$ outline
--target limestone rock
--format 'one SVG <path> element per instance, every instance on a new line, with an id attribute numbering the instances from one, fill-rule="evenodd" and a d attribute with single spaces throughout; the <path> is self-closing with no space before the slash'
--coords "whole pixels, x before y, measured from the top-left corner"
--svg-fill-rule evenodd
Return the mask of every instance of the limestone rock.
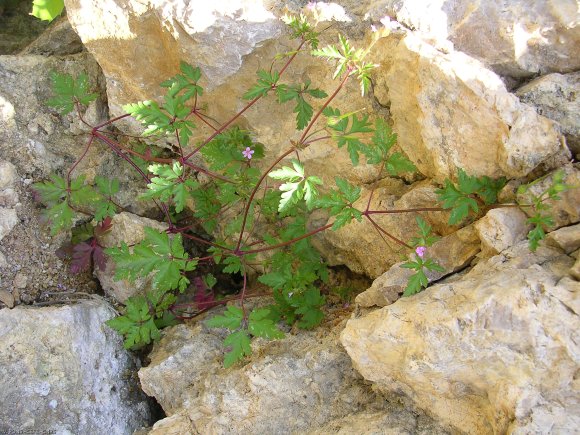
<path id="1" fill-rule="evenodd" d="M 338 343 L 338 337 L 335 329 L 313 332 L 302 331 L 297 335 L 288 334 L 285 339 L 271 342 L 258 340 L 253 343 L 254 357 L 229 369 L 223 369 L 223 335 L 214 329 L 208 332 L 202 324 L 177 326 L 169 329 L 154 347 L 149 366 L 141 369 L 139 374 L 144 391 L 155 396 L 167 414 L 170 421 L 156 424 L 159 433 L 173 433 L 162 425 L 190 426 L 189 431 L 181 433 L 304 433 L 334 419 L 359 411 L 375 401 L 375 397 L 360 380 L 353 370 L 348 357 Z"/>
<path id="2" fill-rule="evenodd" d="M 247 104 L 241 97 L 256 83 L 258 69 L 270 68 L 270 61 L 280 52 L 287 52 L 297 46 L 297 42 L 288 40 L 289 32 L 279 18 L 285 11 L 284 5 L 263 1 L 242 0 L 231 2 L 188 2 L 181 0 L 170 2 L 154 1 L 149 3 L 149 9 L 136 0 L 109 0 L 106 7 L 102 1 L 66 0 L 68 18 L 85 45 L 98 61 L 107 80 L 107 95 L 112 117 L 124 114 L 123 105 L 144 100 L 160 100 L 166 89 L 158 87 L 160 82 L 176 74 L 181 60 L 200 67 L 202 71 L 201 85 L 206 89 L 201 101 L 208 104 L 207 114 L 220 122 L 226 122 Z M 291 141 L 300 138 L 291 104 L 280 105 L 275 98 L 266 98 L 247 110 L 237 119 L 236 124 L 251 131 L 254 139 L 264 144 L 269 162 L 291 146 Z M 333 140 L 318 141 L 301 154 L 308 171 L 321 177 L 326 184 L 333 185 L 335 176 L 339 175 L 357 183 L 375 181 L 377 169 L 364 163 L 353 169 L 346 149 L 338 152 Z M 330 80 L 333 68 L 318 59 L 306 55 L 297 57 L 283 75 L 284 82 L 290 83 L 307 80 L 331 93 L 336 85 Z M 347 83 L 347 92 L 338 96 L 332 104 L 343 112 L 369 108 L 369 100 L 361 97 L 357 82 Z M 138 134 L 143 131 L 142 126 L 131 119 L 125 119 L 115 124 L 127 133 Z M 190 141 L 190 145 L 212 133 L 200 123 Z M 336 30 L 333 26 L 325 34 L 320 44 L 336 43 Z M 159 138 L 157 144 L 169 147 L 170 138 Z M 333 165 L 328 165 L 328 158 L 333 159 Z M 360 39 L 361 31 L 353 33 Z M 366 42 L 356 40 L 358 46 Z"/>
<path id="3" fill-rule="evenodd" d="M 393 304 L 349 321 L 340 338 L 358 371 L 380 389 L 406 395 L 438 420 L 466 433 L 572 433 L 580 426 L 580 399 L 576 377 L 580 361 L 580 351 L 576 338 L 580 322 L 577 309 L 580 288 L 578 283 L 564 277 L 573 260 L 558 250 L 542 247 L 532 254 L 524 241 L 498 255 L 476 265 L 473 270 L 454 282 L 435 285 L 415 297 L 401 299 Z"/>
<path id="4" fill-rule="evenodd" d="M 444 272 L 426 271 L 427 281 L 432 282 L 466 267 L 480 250 L 480 242 L 473 225 L 461 229 L 441 239 L 427 249 L 427 257 L 433 259 L 444 268 Z M 394 303 L 404 291 L 409 279 L 415 272 L 412 270 L 401 267 L 403 262 L 393 265 L 390 269 L 374 280 L 371 287 L 356 297 L 356 303 L 363 307 L 377 306 L 381 307 Z"/>
<path id="5" fill-rule="evenodd" d="M 409 0 L 387 0 L 386 5 L 388 15 L 407 26 L 418 30 L 435 45 L 446 46 L 450 40 L 456 49 L 475 57 L 493 69 L 499 74 L 517 77 L 525 77 L 552 72 L 569 72 L 580 69 L 580 35 L 577 30 L 579 15 L 577 2 L 570 0 L 512 0 L 506 4 L 492 0 L 482 0 L 475 2 L 468 0 L 437 0 L 426 3 Z"/>
<path id="6" fill-rule="evenodd" d="M 11 231 L 18 222 L 18 218 L 16 209 L 12 208 L 18 204 L 18 196 L 13 188 L 17 180 L 18 175 L 14 166 L 9 162 L 0 160 L 0 241 Z"/>
<path id="7" fill-rule="evenodd" d="M 0 207 L 0 240 L 6 236 L 14 227 L 18 222 L 18 217 L 15 209 L 9 209 Z"/>
<path id="8" fill-rule="evenodd" d="M 475 223 L 475 227 L 482 245 L 482 255 L 485 257 L 490 257 L 497 254 L 519 242 L 525 239 L 531 226 L 527 222 L 527 217 L 521 209 L 517 208 L 496 208 L 488 211 L 484 217 L 480 219 Z"/>
<path id="9" fill-rule="evenodd" d="M 549 199 L 543 202 L 549 206 L 549 212 L 554 221 L 554 225 L 548 229 L 550 231 L 561 227 L 580 222 L 580 170 L 576 164 L 568 164 L 555 171 L 552 172 L 534 184 L 524 193 L 519 193 L 516 198 L 520 204 L 531 204 L 531 195 L 539 196 L 549 188 L 553 183 L 553 177 L 559 171 L 564 171 L 564 176 L 563 182 L 572 188 L 559 194 L 561 200 Z M 529 216 L 534 213 L 532 209 L 524 206 L 523 210 Z"/>
<path id="10" fill-rule="evenodd" d="M 553 246 L 558 247 L 568 254 L 572 253 L 580 248 L 580 224 L 561 228 L 548 234 L 546 238 L 546 244 Z"/>
<path id="11" fill-rule="evenodd" d="M 78 76 L 82 71 L 87 74 L 94 90 L 98 90 L 99 84 L 100 68 L 87 52 L 75 55 L 62 57 L 46 57 L 37 55 L 19 56 L 1 56 L 0 61 L 0 152 L 4 158 L 14 164 L 21 174 L 34 174 L 35 178 L 46 176 L 51 172 L 73 162 L 78 157 L 85 138 L 74 135 L 87 131 L 79 126 L 80 122 L 72 114 L 62 117 L 46 106 L 46 102 L 52 95 L 51 70 Z M 106 114 L 105 99 L 101 98 L 91 104 L 85 114 L 87 121 L 95 124 L 103 120 Z M 82 171 L 102 164 L 104 147 L 94 146 L 78 169 Z"/>
<path id="12" fill-rule="evenodd" d="M 545 161 L 558 155 L 569 156 L 569 152 L 562 144 L 561 137 L 553 121 L 538 115 L 533 108 L 522 103 L 513 95 L 508 92 L 499 77 L 476 60 L 460 52 L 442 53 L 424 42 L 416 35 L 409 33 L 398 45 L 393 55 L 394 63 L 387 73 L 385 83 L 388 88 L 395 130 L 398 134 L 400 146 L 423 174 L 440 182 L 447 177 L 452 178 L 456 176 L 457 168 L 462 168 L 470 175 L 487 175 L 494 178 L 500 177 L 515 178 L 524 176 Z"/>
<path id="13" fill-rule="evenodd" d="M 539 114 L 558 122 L 561 128 L 562 133 L 566 135 L 567 144 L 571 151 L 575 155 L 580 154 L 580 97 L 578 97 L 580 90 L 580 71 L 575 73 L 561 74 L 556 73 L 547 75 L 534 80 L 528 83 L 517 90 L 516 94 L 522 102 L 535 106 Z"/>
<path id="14" fill-rule="evenodd" d="M 48 28 L 34 41 L 20 52 L 20 55 L 27 55 L 34 54 L 54 56 L 59 56 L 75 54 L 81 52 L 83 48 L 82 42 L 72 28 L 66 16 L 62 16 L 54 20 Z"/>
<path id="15" fill-rule="evenodd" d="M 59 307 L 0 309 L 0 400 L 5 406 L 0 407 L 0 431 L 8 433 L 27 431 L 63 433 L 130 433 L 137 428 L 149 424 L 151 415 L 146 398 L 125 373 L 135 368 L 134 358 L 123 349 L 121 337 L 102 323 L 115 315 L 106 304 L 92 301 L 70 306 Z"/>
<path id="16" fill-rule="evenodd" d="M 142 241 L 145 237 L 144 228 L 149 227 L 161 231 L 167 230 L 167 225 L 154 220 L 142 217 L 126 212 L 122 212 L 113 217 L 111 230 L 104 234 L 99 240 L 104 248 L 108 248 L 120 246 L 121 242 L 125 242 L 128 246 L 134 245 Z M 118 281 L 114 279 L 115 270 L 113 261 L 108 261 L 104 271 L 95 267 L 95 275 L 99 280 L 104 291 L 112 296 L 118 301 L 123 303 L 130 297 L 138 293 L 143 292 L 150 287 L 151 283 L 150 279 L 146 277 L 139 278 L 133 283 L 125 279 Z"/>

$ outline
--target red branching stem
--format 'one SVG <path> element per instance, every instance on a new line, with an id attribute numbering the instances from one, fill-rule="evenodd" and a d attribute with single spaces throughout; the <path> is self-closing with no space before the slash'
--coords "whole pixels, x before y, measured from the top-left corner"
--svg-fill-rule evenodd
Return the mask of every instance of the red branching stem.
<path id="1" fill-rule="evenodd" d="M 111 124 L 115 122 L 125 118 L 131 116 L 130 114 L 123 114 L 125 115 L 118 116 L 102 123 L 94 127 L 93 130 L 97 130 L 103 127 Z"/>
<path id="2" fill-rule="evenodd" d="M 232 252 L 232 249 L 223 246 L 203 239 L 186 233 L 182 233 L 183 237 L 185 237 L 195 241 L 199 243 L 215 247 L 221 249 L 225 251 Z"/>
<path id="3" fill-rule="evenodd" d="M 215 131 L 201 144 L 191 152 L 185 156 L 185 160 L 188 160 L 190 158 L 217 136 L 227 129 L 231 125 L 244 113 L 258 101 L 263 97 L 260 95 L 252 100 L 248 103 L 233 117 L 223 125 Z M 305 41 L 302 41 L 297 50 L 288 60 L 282 68 L 279 73 L 280 77 L 291 63 L 294 59 L 303 45 L 304 45 Z"/>
<path id="4" fill-rule="evenodd" d="M 370 193 L 365 211 L 366 212 L 370 211 L 369 210 L 372 199 L 375 189 L 373 188 Z M 382 162 L 382 163 L 379 171 L 377 177 L 380 177 L 380 173 L 381 174 L 385 164 L 385 161 Z"/>
<path id="5" fill-rule="evenodd" d="M 68 171 L 66 179 L 67 181 L 67 188 L 71 187 L 70 186 L 70 179 L 71 175 L 74 170 L 78 165 L 85 157 L 89 150 L 92 145 L 94 138 L 95 137 L 91 135 L 91 136 L 88 141 L 82 154 L 81 155 L 75 162 Z"/>
<path id="6" fill-rule="evenodd" d="M 349 68 L 346 73 L 339 85 L 333 93 L 325 102 L 321 108 L 318 111 L 304 131 L 299 141 L 299 143 L 303 144 L 305 139 L 308 135 L 308 133 L 314 125 L 322 113 L 330 103 L 338 94 L 344 86 L 349 77 L 350 73 L 353 69 Z"/>
<path id="7" fill-rule="evenodd" d="M 243 235 L 245 231 L 247 219 L 250 207 L 253 200 L 259 188 L 264 180 L 273 168 L 285 158 L 293 152 L 295 148 L 293 146 L 277 158 L 263 174 L 252 191 L 244 211 L 244 215 L 239 238 L 236 250 L 239 250 L 243 239 Z"/>
<path id="8" fill-rule="evenodd" d="M 213 130 L 214 130 L 214 132 L 218 130 L 219 129 L 215 127 L 205 119 L 205 117 L 196 110 L 193 112 L 192 112 L 196 117 Z"/>
<path id="9" fill-rule="evenodd" d="M 385 230 L 381 227 L 367 214 L 365 216 L 373 225 L 376 229 L 384 234 L 388 237 L 395 241 L 397 243 L 409 249 L 412 249 L 412 247 L 403 241 L 394 236 Z"/>
<path id="10" fill-rule="evenodd" d="M 364 216 L 368 216 L 378 214 L 397 214 L 406 213 L 429 212 L 436 212 L 445 211 L 445 209 L 438 207 L 424 207 L 422 208 L 399 209 L 387 210 L 368 210 L 362 213 Z"/>
<path id="11" fill-rule="evenodd" d="M 267 251 L 279 248 L 293 244 L 301 240 L 312 236 L 313 235 L 332 227 L 333 224 L 327 224 L 323 226 L 304 234 L 304 235 L 300 236 L 289 241 L 270 246 L 263 248 L 241 251 L 240 252 L 245 255 L 249 254 L 253 254 Z"/>

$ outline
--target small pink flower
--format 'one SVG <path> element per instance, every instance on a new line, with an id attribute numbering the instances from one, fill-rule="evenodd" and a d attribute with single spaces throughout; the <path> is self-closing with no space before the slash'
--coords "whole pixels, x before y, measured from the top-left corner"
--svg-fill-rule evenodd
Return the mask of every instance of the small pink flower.
<path id="1" fill-rule="evenodd" d="M 377 32 L 378 29 L 377 28 L 373 23 L 371 26 L 371 30 L 373 33 Z"/>
<path id="2" fill-rule="evenodd" d="M 251 159 L 252 158 L 252 154 L 256 151 L 253 150 L 249 147 L 248 147 L 243 151 L 242 152 L 243 156 L 247 158 L 247 159 Z"/>
<path id="3" fill-rule="evenodd" d="M 426 247 L 424 246 L 417 246 L 415 250 L 416 254 L 421 258 L 423 258 L 425 254 L 426 250 Z"/>

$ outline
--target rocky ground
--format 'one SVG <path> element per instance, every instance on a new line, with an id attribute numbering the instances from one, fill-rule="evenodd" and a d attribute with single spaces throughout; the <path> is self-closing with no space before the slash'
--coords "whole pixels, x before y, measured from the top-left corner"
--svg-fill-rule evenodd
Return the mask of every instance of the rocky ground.
<path id="1" fill-rule="evenodd" d="M 160 341 L 137 356 L 123 349 L 121 337 L 103 324 L 128 297 L 148 287 L 146 278 L 136 285 L 112 280 L 113 270 L 70 274 L 70 261 L 57 255 L 71 234 L 49 235 L 31 185 L 70 167 L 87 137 L 87 128 L 70 116 L 61 116 L 44 105 L 50 94 L 50 71 L 87 72 L 98 97 L 83 114 L 93 125 L 121 113 L 124 103 L 159 97 L 158 82 L 174 74 L 182 58 L 201 67 L 211 104 L 207 112 L 216 119 L 226 120 L 238 106 L 238 99 L 255 81 L 255 71 L 276 53 L 293 46 L 278 18 L 288 7 L 298 12 L 305 2 L 233 2 L 224 5 L 177 1 L 147 8 L 135 0 L 65 0 L 68 15 L 47 26 L 26 15 L 26 2 L 8 1 L 0 13 L 0 308 L 0 432 L 47 429 L 59 433 L 179 434 L 216 433 L 402 434 L 573 433 L 580 425 L 580 403 L 578 331 L 580 308 L 580 99 L 580 39 L 567 18 L 577 12 L 572 4 L 514 1 L 503 8 L 493 1 L 450 0 L 420 6 L 412 1 L 309 3 L 306 11 L 331 24 L 321 37 L 323 44 L 335 42 L 338 30 L 360 45 L 381 34 L 369 56 L 377 64 L 370 98 L 363 98 L 354 83 L 336 103 L 343 111 L 370 107 L 399 133 L 397 151 L 406 154 L 421 171 L 414 176 L 378 179 L 376 168 L 363 164 L 353 168 L 348 157 L 329 140 L 304 151 L 304 164 L 329 185 L 337 174 L 362 187 L 360 202 L 378 209 L 429 207 L 435 203 L 435 190 L 460 167 L 472 174 L 509 179 L 499 198 L 505 202 L 529 202 L 531 197 L 516 193 L 520 184 L 534 182 L 531 193 L 540 194 L 560 170 L 571 189 L 549 204 L 555 220 L 537 253 L 531 253 L 526 242 L 528 208 L 503 207 L 488 211 L 478 219 L 449 227 L 446 212 L 423 215 L 441 238 L 428 252 L 444 269 L 428 275 L 429 289 L 413 298 L 400 298 L 410 271 L 401 267 L 402 249 L 380 237 L 367 222 L 356 222 L 338 231 L 318 234 L 313 242 L 333 268 L 331 282 L 321 288 L 327 299 L 325 322 L 313 332 L 288 329 L 286 338 L 275 341 L 255 340 L 252 357 L 224 370 L 223 330 L 207 327 L 204 321 L 223 307 L 165 330 Z M 144 184 L 100 145 L 92 148 L 78 171 L 91 180 L 97 175 L 120 178 L 124 194 L 119 199 L 126 211 L 116 216 L 106 246 L 140 241 L 144 226 L 164 227 L 137 197 Z M 274 156 L 295 136 L 294 119 L 274 101 L 265 100 L 260 108 L 250 108 L 239 120 Z M 295 62 L 288 79 L 328 82 L 328 65 L 308 59 Z M 391 234 L 406 240 L 416 228 L 412 218 L 401 214 L 376 217 Z M 139 134 L 137 122 L 120 122 L 118 133 Z M 328 216 L 315 213 L 308 225 L 326 225 Z M 268 303 L 265 299 L 251 299 L 250 304 Z"/>

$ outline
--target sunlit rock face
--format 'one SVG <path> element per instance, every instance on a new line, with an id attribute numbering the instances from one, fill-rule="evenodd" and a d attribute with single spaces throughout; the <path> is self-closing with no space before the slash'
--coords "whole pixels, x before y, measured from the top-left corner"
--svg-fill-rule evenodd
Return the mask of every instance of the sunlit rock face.
<path id="1" fill-rule="evenodd" d="M 580 68 L 580 33 L 578 29 L 580 11 L 576 0 L 512 0 L 508 2 L 500 2 L 493 0 L 438 0 L 427 2 L 419 2 L 412 0 L 388 0 L 386 7 L 388 15 L 400 22 L 421 32 L 436 45 L 445 45 L 450 40 L 456 49 L 475 57 L 500 74 L 516 77 L 525 77 L 552 72 L 570 72 Z"/>

